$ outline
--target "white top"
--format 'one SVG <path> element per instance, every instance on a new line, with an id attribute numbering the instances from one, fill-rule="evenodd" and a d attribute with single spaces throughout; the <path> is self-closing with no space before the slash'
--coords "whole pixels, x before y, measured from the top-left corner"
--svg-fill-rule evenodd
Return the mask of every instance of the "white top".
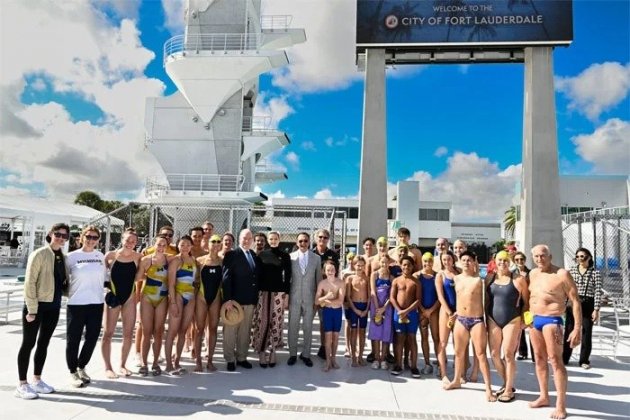
<path id="1" fill-rule="evenodd" d="M 69 278 L 69 282 L 68 305 L 77 305 L 100 304 L 104 303 L 104 284 L 106 276 L 105 259 L 103 254 L 99 251 L 85 252 L 80 249 L 67 254 L 66 262 Z"/>

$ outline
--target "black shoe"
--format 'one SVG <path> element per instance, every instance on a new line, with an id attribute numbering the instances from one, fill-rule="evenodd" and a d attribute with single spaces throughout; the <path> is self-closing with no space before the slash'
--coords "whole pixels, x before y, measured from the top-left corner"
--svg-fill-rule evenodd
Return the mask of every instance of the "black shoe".
<path id="1" fill-rule="evenodd" d="M 287 362 L 288 365 L 291 366 L 295 364 L 297 360 L 297 357 L 295 356 L 290 356 Z"/>
<path id="2" fill-rule="evenodd" d="M 391 374 L 396 376 L 401 374 L 402 372 L 402 368 L 400 366 L 396 366 L 391 370 Z"/>
<path id="3" fill-rule="evenodd" d="M 252 364 L 246 360 L 242 361 L 237 361 L 236 363 L 237 365 L 246 369 L 250 369 L 252 368 Z"/>
<path id="4" fill-rule="evenodd" d="M 236 370 L 236 367 L 234 362 L 228 362 L 227 365 L 227 370 L 230 372 L 232 372 Z"/>
<path id="5" fill-rule="evenodd" d="M 266 369 L 268 366 L 268 364 L 266 363 L 259 363 L 259 366 L 264 369 Z"/>
<path id="6" fill-rule="evenodd" d="M 274 368 L 276 366 L 276 362 L 272 362 L 274 363 L 269 363 L 269 365 L 267 365 L 271 368 Z"/>
<path id="7" fill-rule="evenodd" d="M 393 364 L 395 363 L 395 359 L 393 355 L 390 353 L 391 354 L 387 354 L 385 360 L 388 364 Z"/>
<path id="8" fill-rule="evenodd" d="M 413 378 L 420 378 L 421 376 L 419 369 L 415 368 L 411 368 L 411 374 Z"/>
<path id="9" fill-rule="evenodd" d="M 308 367 L 312 367 L 313 365 L 313 363 L 310 358 L 305 357 L 302 355 L 300 355 L 300 360 Z"/>
<path id="10" fill-rule="evenodd" d="M 318 357 L 323 360 L 326 360 L 326 351 L 324 346 L 320 346 L 320 347 L 317 354 Z"/>
<path id="11" fill-rule="evenodd" d="M 517 360 L 524 360 L 528 359 L 528 357 L 523 355 L 519 355 L 518 357 L 517 355 Z"/>
<path id="12" fill-rule="evenodd" d="M 366 362 L 369 363 L 373 363 L 375 361 L 375 357 L 373 352 L 369 354 L 368 354 L 366 358 Z"/>

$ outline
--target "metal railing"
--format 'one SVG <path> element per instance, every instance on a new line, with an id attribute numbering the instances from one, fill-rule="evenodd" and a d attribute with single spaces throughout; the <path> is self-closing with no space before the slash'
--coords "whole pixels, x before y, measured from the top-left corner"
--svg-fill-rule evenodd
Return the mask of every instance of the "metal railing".
<path id="1" fill-rule="evenodd" d="M 199 34 L 178 35 L 171 38 L 165 42 L 163 49 L 163 64 L 165 65 L 169 57 L 178 54 L 185 55 L 188 53 L 194 53 L 198 54 L 200 51 L 221 52 L 225 53 L 230 52 L 238 52 L 258 50 L 261 44 L 261 38 L 260 34 L 254 33 L 203 33 Z"/>
<path id="2" fill-rule="evenodd" d="M 262 131 L 273 131 L 274 129 L 272 122 L 271 116 L 243 116 L 242 129 L 243 132 Z"/>
<path id="3" fill-rule="evenodd" d="M 146 182 L 146 194 L 150 197 L 161 194 L 168 191 L 206 191 L 229 192 L 248 191 L 249 183 L 245 183 L 242 175 L 197 174 L 167 174 L 165 179 L 161 177 L 149 177 Z"/>
<path id="4" fill-rule="evenodd" d="M 260 21 L 262 30 L 269 31 L 286 31 L 289 27 L 292 21 L 292 15 L 262 15 Z"/>

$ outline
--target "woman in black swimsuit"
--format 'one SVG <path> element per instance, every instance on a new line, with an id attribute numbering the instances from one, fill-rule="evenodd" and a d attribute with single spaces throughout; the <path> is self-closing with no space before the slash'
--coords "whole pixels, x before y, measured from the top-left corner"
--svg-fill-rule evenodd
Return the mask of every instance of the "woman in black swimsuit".
<path id="1" fill-rule="evenodd" d="M 206 325 L 208 325 L 208 359 L 206 367 L 208 371 L 217 371 L 212 362 L 217 339 L 217 331 L 221 301 L 220 295 L 219 291 L 222 283 L 222 259 L 219 255 L 222 246 L 222 241 L 220 236 L 215 234 L 209 239 L 209 253 L 196 259 L 200 268 L 195 310 L 195 328 L 196 332 L 194 346 L 196 363 L 195 372 L 199 372 L 203 371 L 201 356 L 201 345 Z"/>
<path id="2" fill-rule="evenodd" d="M 504 385 L 497 393 L 499 402 L 510 402 L 514 400 L 514 390 L 513 386 L 516 372 L 516 363 L 515 358 L 522 326 L 522 312 L 528 309 L 529 301 L 529 292 L 525 278 L 509 271 L 511 260 L 507 251 L 502 251 L 496 254 L 495 260 L 497 267 L 497 272 L 488 274 L 486 278 L 487 287 L 486 304 L 489 342 L 493 363 L 497 372 L 504 381 Z M 500 358 L 503 352 L 504 358 Z"/>
<path id="3" fill-rule="evenodd" d="M 106 268 L 110 271 L 109 291 L 105 307 L 105 326 L 101 346 L 102 355 L 104 360 L 107 379 L 117 379 L 118 375 L 131 376 L 131 371 L 126 368 L 126 362 L 131 348 L 136 317 L 135 278 L 138 264 L 142 255 L 135 251 L 138 238 L 134 228 L 127 228 L 122 237 L 122 247 L 118 250 L 107 253 L 105 257 Z M 118 319 L 122 313 L 123 339 L 120 366 L 118 374 L 114 372 L 111 363 L 111 343 Z"/>

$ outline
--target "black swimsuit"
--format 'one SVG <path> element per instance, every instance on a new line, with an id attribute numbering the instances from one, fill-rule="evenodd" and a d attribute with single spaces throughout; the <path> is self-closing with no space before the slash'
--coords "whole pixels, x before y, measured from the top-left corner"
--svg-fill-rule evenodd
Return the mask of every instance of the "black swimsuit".
<path id="1" fill-rule="evenodd" d="M 137 268 L 134 261 L 126 262 L 122 262 L 115 260 L 112 265 L 111 270 L 111 289 L 123 306 L 133 292 L 135 285 L 135 279 Z"/>
<path id="2" fill-rule="evenodd" d="M 201 270 L 200 274 L 201 278 L 200 291 L 204 297 L 207 305 L 211 305 L 214 301 L 216 297 L 222 282 L 222 267 L 219 265 L 212 266 L 204 265 Z"/>
<path id="3" fill-rule="evenodd" d="M 488 287 L 489 301 L 489 307 L 488 314 L 500 328 L 506 327 L 513 319 L 521 316 L 522 309 L 520 299 L 520 294 L 518 290 L 514 285 L 513 273 L 509 283 L 505 285 L 501 285 L 497 284 L 493 281 Z"/>

